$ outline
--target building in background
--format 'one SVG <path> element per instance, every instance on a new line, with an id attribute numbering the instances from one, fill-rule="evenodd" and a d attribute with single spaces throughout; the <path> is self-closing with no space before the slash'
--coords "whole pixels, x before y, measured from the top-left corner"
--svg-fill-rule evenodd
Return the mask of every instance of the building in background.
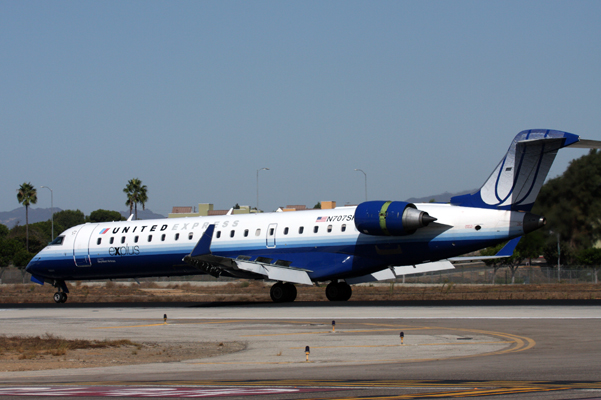
<path id="1" fill-rule="evenodd" d="M 174 206 L 171 213 L 168 214 L 168 218 L 180 218 L 204 216 L 227 215 L 230 210 L 215 210 L 213 204 L 209 203 L 198 203 L 198 212 L 191 206 Z M 276 212 L 284 212 L 310 210 L 304 205 L 287 205 L 289 206 L 277 208 Z M 258 212 L 249 206 L 239 206 L 238 210 L 233 208 L 231 214 L 248 214 Z M 332 209 L 336 208 L 336 201 L 321 201 L 321 209 Z"/>

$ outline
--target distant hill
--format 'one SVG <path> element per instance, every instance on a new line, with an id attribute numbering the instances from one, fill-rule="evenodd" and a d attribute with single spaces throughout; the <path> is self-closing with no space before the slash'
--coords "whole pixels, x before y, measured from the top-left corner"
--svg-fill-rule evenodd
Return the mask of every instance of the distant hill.
<path id="1" fill-rule="evenodd" d="M 0 223 L 6 226 L 10 229 L 17 225 L 25 225 L 26 221 L 26 216 L 25 207 L 20 207 L 10 211 L 4 212 L 0 212 Z M 52 208 L 35 208 L 29 207 L 29 224 L 46 221 L 51 220 Z M 58 208 L 54 208 L 55 212 L 63 211 Z"/>
<path id="2" fill-rule="evenodd" d="M 17 225 L 25 225 L 26 222 L 25 207 L 20 207 L 10 211 L 4 212 L 0 212 L 0 223 L 6 226 L 10 229 Z M 29 223 L 31 224 L 50 220 L 52 215 L 52 208 L 35 208 L 29 207 Z M 166 218 L 162 215 L 154 213 L 150 210 L 146 209 L 147 210 L 138 210 L 138 219 L 147 219 Z M 129 210 L 119 212 L 126 218 L 129 217 Z M 54 212 L 63 211 L 59 208 L 54 208 Z"/>
<path id="3" fill-rule="evenodd" d="M 433 195 L 422 197 L 417 198 L 417 197 L 410 198 L 405 201 L 415 203 L 426 203 L 433 199 L 435 202 L 448 203 L 452 197 L 465 194 L 473 193 L 479 190 L 477 189 L 473 189 L 469 190 L 453 193 L 446 192 L 441 194 Z"/>

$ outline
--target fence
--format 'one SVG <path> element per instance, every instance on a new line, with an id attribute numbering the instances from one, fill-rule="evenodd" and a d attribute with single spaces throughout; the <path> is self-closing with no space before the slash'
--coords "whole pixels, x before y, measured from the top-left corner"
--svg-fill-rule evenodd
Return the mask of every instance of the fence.
<path id="1" fill-rule="evenodd" d="M 441 271 L 412 276 L 405 276 L 404 283 L 436 283 L 451 282 L 459 284 L 504 284 L 511 284 L 511 271 L 507 268 L 500 268 L 495 271 L 493 268 L 466 268 L 458 267 L 454 270 L 450 271 Z M 557 268 L 542 267 L 536 266 L 525 266 L 517 269 L 515 273 L 514 280 L 514 284 L 548 284 L 561 282 L 568 283 L 598 283 L 597 277 L 599 269 L 585 268 L 572 268 L 562 267 L 558 276 Z M 403 278 L 398 278 L 396 282 L 403 282 Z"/>

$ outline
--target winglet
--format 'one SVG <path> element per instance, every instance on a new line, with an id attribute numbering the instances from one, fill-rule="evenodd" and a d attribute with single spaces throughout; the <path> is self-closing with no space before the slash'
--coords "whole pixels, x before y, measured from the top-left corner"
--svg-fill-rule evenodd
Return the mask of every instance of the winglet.
<path id="1" fill-rule="evenodd" d="M 207 228 L 200 239 L 195 247 L 191 252 L 190 257 L 196 257 L 202 255 L 211 254 L 210 248 L 215 225 L 211 223 Z"/>
<path id="2" fill-rule="evenodd" d="M 522 236 L 517 237 L 511 240 L 501 249 L 499 251 L 495 256 L 496 257 L 508 257 L 512 256 L 515 249 Z"/>

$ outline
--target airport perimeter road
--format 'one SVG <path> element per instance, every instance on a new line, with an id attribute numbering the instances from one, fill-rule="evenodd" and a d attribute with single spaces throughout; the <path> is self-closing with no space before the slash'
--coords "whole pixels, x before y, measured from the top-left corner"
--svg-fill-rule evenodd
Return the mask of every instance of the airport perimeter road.
<path id="1" fill-rule="evenodd" d="M 21 308 L 17 305 L 0 309 L 0 335 L 36 335 L 50 333 L 68 338 L 101 339 L 129 339 L 139 342 L 186 343 L 236 341 L 246 344 L 244 350 L 211 358 L 130 366 L 14 372 L 0 372 L 0 398 L 22 395 L 144 397 L 215 397 L 236 398 L 251 395 L 258 399 L 301 398 L 376 398 L 484 397 L 493 395 L 497 398 L 601 398 L 601 306 L 515 306 L 457 307 L 405 306 L 401 303 L 348 303 L 343 304 L 322 303 L 266 304 L 185 304 L 174 307 L 167 303 L 151 306 L 139 304 L 110 307 L 106 305 L 59 305 Z M 309 363 L 305 354 L 305 346 L 310 346 Z M 163 324 L 163 314 L 168 316 L 167 324 Z M 399 332 L 404 334 L 402 346 Z"/>

